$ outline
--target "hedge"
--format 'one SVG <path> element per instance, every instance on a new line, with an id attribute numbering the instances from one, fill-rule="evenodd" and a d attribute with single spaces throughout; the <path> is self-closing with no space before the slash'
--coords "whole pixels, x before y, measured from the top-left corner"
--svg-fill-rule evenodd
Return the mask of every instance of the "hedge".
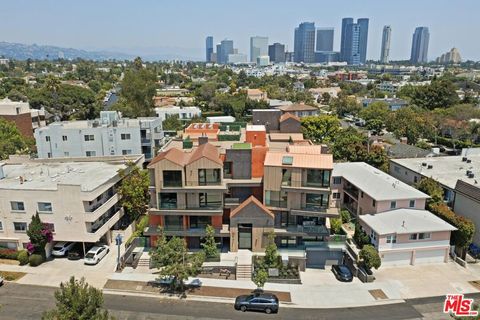
<path id="1" fill-rule="evenodd" d="M 218 141 L 240 141 L 241 134 L 232 134 L 224 135 L 220 134 L 216 137 L 218 137 Z"/>
<path id="2" fill-rule="evenodd" d="M 444 203 L 439 203 L 430 205 L 430 210 L 436 215 L 452 225 L 458 229 L 458 230 L 452 232 L 452 242 L 457 246 L 461 248 L 466 248 L 472 242 L 475 231 L 475 225 L 471 220 L 464 217 L 458 215 L 453 211 Z"/>
<path id="3" fill-rule="evenodd" d="M 458 149 L 466 148 L 471 147 L 480 147 L 480 145 L 474 144 L 474 145 L 469 141 L 463 141 L 455 139 L 447 138 L 439 136 L 435 139 L 437 140 L 437 144 L 444 145 L 450 148 L 454 148 L 454 143 L 452 142 L 455 142 L 455 148 Z"/>
<path id="4" fill-rule="evenodd" d="M 44 260 L 42 256 L 38 254 L 32 254 L 29 258 L 29 262 L 30 266 L 36 267 L 44 262 Z"/>
<path id="5" fill-rule="evenodd" d="M 0 248 L 0 258 L 5 259 L 17 260 L 19 251 L 15 250 L 16 249 Z"/>
<path id="6" fill-rule="evenodd" d="M 223 124 L 219 127 L 220 129 L 220 131 L 227 131 L 228 128 L 228 131 L 240 131 L 241 127 L 240 125 L 228 124 Z"/>
<path id="7" fill-rule="evenodd" d="M 18 254 L 18 258 L 17 258 L 20 263 L 20 265 L 25 265 L 29 263 L 29 256 L 27 250 L 20 250 Z"/>

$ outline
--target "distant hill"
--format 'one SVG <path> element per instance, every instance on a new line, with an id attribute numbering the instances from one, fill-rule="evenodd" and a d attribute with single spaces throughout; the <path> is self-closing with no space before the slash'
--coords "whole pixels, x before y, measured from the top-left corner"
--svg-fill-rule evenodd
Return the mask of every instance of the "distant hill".
<path id="1" fill-rule="evenodd" d="M 79 58 L 89 60 L 109 60 L 113 59 L 120 60 L 130 60 L 136 57 L 133 55 L 115 52 L 101 51 L 89 51 L 77 49 L 35 44 L 30 45 L 17 43 L 0 42 L 0 56 L 7 58 L 19 60 L 27 60 L 28 58 L 36 60 L 40 60 L 47 59 L 52 60 L 60 58 L 69 59 L 74 59 Z"/>

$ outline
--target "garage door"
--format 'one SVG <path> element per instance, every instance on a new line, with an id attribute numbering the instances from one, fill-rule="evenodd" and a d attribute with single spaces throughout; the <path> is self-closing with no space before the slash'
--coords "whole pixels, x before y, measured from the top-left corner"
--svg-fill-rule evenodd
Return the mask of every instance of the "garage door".
<path id="1" fill-rule="evenodd" d="M 307 248 L 306 255 L 306 266 L 309 268 L 325 268 L 325 266 L 336 264 L 341 264 L 343 261 L 344 252 L 340 250 L 309 250 Z"/>
<path id="2" fill-rule="evenodd" d="M 441 250 L 422 250 L 416 251 L 415 260 L 415 264 L 434 263 L 442 263 L 444 262 L 445 254 L 445 250 L 439 249 Z"/>
<path id="3" fill-rule="evenodd" d="M 394 252 L 390 253 L 384 253 L 382 257 L 381 258 L 382 262 L 382 266 L 393 266 L 410 265 L 411 259 L 411 252 Z"/>

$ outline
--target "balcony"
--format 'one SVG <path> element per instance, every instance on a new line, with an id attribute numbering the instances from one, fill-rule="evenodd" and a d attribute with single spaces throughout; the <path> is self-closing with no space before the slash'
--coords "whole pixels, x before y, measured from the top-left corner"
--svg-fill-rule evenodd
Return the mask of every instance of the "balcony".
<path id="1" fill-rule="evenodd" d="M 359 192 L 358 188 L 355 187 L 351 185 L 347 185 L 345 186 L 344 186 L 343 190 L 346 192 L 356 200 L 357 199 L 358 199 Z"/>
<path id="2" fill-rule="evenodd" d="M 144 145 L 151 145 L 151 140 L 150 138 L 142 137 L 141 140 L 141 144 Z"/>
<path id="3" fill-rule="evenodd" d="M 240 199 L 238 198 L 225 198 L 224 201 L 224 206 L 228 208 L 234 208 L 240 205 Z"/>
<path id="4" fill-rule="evenodd" d="M 296 192 L 305 192 L 307 191 L 316 193 L 321 192 L 329 192 L 330 190 L 330 185 L 324 185 L 323 186 L 321 182 L 310 182 L 298 180 L 292 180 L 288 181 L 282 181 L 281 186 L 282 189 L 287 191 Z"/>
<path id="5" fill-rule="evenodd" d="M 157 215 L 168 216 L 183 215 L 190 216 L 194 215 L 203 216 L 214 216 L 223 215 L 223 209 L 222 205 L 210 205 L 198 207 L 187 206 L 179 207 L 175 205 L 167 205 L 163 208 L 161 203 L 160 208 L 150 208 L 149 211 L 152 214 Z"/>
<path id="6" fill-rule="evenodd" d="M 93 211 L 87 211 L 85 215 L 85 221 L 88 222 L 94 222 L 100 217 L 109 209 L 118 202 L 119 198 L 119 194 L 114 194 L 113 196 L 99 206 L 94 206 L 95 210 Z"/>
<path id="7" fill-rule="evenodd" d="M 174 226 L 166 226 L 162 227 L 158 226 L 150 226 L 144 231 L 144 235 L 159 235 L 161 229 L 166 236 L 183 236 L 181 237 L 189 236 L 202 237 L 206 235 L 205 231 L 205 227 L 192 228 L 183 226 L 176 225 Z M 225 224 L 220 228 L 215 228 L 215 236 L 220 237 L 230 237 L 229 225 Z"/>
<path id="8" fill-rule="evenodd" d="M 346 209 L 351 213 L 356 216 L 357 214 L 357 209 L 358 205 L 357 205 L 353 202 L 351 203 L 344 203 L 343 202 L 342 207 Z"/>
<path id="9" fill-rule="evenodd" d="M 179 180 L 173 180 L 175 181 L 169 180 L 164 180 L 163 183 L 163 187 L 166 188 L 172 187 L 176 188 L 178 187 L 182 187 L 182 181 L 181 179 Z"/>
<path id="10" fill-rule="evenodd" d="M 267 207 L 282 208 L 287 208 L 287 200 L 269 200 L 269 201 L 265 203 Z"/>
<path id="11" fill-rule="evenodd" d="M 328 228 L 323 225 L 296 225 L 283 228 L 275 228 L 273 232 L 277 235 L 294 236 L 304 236 L 308 235 L 323 236 L 327 236 L 330 234 Z M 271 231 L 266 229 L 265 228 L 264 233 L 268 233 Z"/>
<path id="12" fill-rule="evenodd" d="M 313 207 L 311 206 L 306 206 L 299 209 L 298 208 L 296 209 L 292 208 L 291 210 L 291 214 L 294 215 L 298 216 L 317 217 L 328 217 L 335 218 L 339 216 L 339 213 L 338 208 L 331 208 L 324 206 L 317 206 Z"/>
<path id="13" fill-rule="evenodd" d="M 103 221 L 103 225 L 97 228 L 93 228 L 93 226 L 87 227 L 87 231 L 86 236 L 83 241 L 88 242 L 95 242 L 99 241 L 101 237 L 117 223 L 123 215 L 124 213 L 123 208 L 120 208 L 120 209 L 110 216 L 104 219 Z"/>

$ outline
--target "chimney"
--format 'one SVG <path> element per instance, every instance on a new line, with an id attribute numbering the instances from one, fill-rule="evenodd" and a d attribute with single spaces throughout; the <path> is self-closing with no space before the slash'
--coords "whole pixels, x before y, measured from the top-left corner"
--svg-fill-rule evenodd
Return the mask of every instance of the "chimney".
<path id="1" fill-rule="evenodd" d="M 202 136 L 198 137 L 198 145 L 202 145 L 208 143 L 208 136 Z"/>
<path id="2" fill-rule="evenodd" d="M 0 163 L 0 179 L 4 179 L 5 177 L 5 175 L 4 168 L 3 168 L 5 164 L 4 163 Z"/>

